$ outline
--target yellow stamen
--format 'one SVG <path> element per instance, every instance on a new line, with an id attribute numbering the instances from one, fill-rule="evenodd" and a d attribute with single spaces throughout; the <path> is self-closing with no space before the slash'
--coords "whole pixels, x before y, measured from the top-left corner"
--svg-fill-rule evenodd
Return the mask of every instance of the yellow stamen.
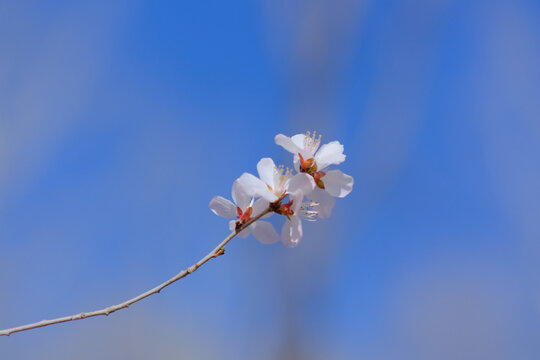
<path id="1" fill-rule="evenodd" d="M 300 208 L 300 215 L 304 217 L 307 221 L 315 222 L 317 219 L 319 212 L 317 209 L 320 203 L 311 201 L 309 202 L 303 202 L 301 207 Z"/>
<path id="2" fill-rule="evenodd" d="M 311 152 L 312 154 L 317 150 L 319 146 L 321 141 L 322 135 L 319 134 L 317 138 L 317 133 L 315 130 L 311 135 L 311 132 L 307 130 L 306 135 L 304 142 L 304 149 Z"/>

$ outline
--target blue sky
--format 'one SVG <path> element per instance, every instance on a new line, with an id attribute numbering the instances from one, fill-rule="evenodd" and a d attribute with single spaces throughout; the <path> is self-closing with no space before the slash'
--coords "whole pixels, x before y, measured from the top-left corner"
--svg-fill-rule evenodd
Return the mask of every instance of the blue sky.
<path id="1" fill-rule="evenodd" d="M 147 1 L 87 2 L 0 2 L 0 324 L 0 328 L 101 308 L 123 301 L 156 285 L 198 260 L 228 234 L 227 222 L 211 213 L 207 204 L 214 195 L 229 197 L 232 183 L 243 171 L 254 172 L 257 161 L 266 156 L 291 167 L 290 155 L 273 143 L 274 135 L 318 130 L 324 141 L 338 140 L 344 144 L 347 160 L 340 168 L 355 178 L 355 188 L 347 198 L 338 201 L 332 217 L 306 226 L 304 238 L 296 249 L 259 244 L 254 238 L 233 240 L 225 255 L 165 291 L 113 316 L 58 325 L 0 339 L 0 357 L 8 359 L 182 358 L 339 359 L 533 359 L 540 350 L 540 243 L 540 163 L 537 155 L 540 149 L 540 41 L 540 9 L 536 1 L 410 1 L 215 1 L 154 3 Z"/>

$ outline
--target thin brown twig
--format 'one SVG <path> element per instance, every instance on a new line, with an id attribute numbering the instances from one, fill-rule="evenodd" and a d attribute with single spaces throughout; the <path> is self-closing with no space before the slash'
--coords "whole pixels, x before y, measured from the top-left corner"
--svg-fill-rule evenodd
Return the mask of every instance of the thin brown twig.
<path id="1" fill-rule="evenodd" d="M 273 210 L 268 207 L 265 211 L 254 217 L 249 221 L 236 229 L 227 237 L 213 250 L 195 264 L 180 272 L 176 275 L 163 283 L 137 296 L 117 305 L 113 305 L 103 309 L 85 313 L 85 312 L 69 316 L 48 320 L 44 320 L 37 322 L 4 330 L 0 330 L 0 336 L 8 336 L 14 333 L 28 330 L 51 325 L 71 321 L 78 320 L 101 315 L 108 315 L 117 311 L 128 307 L 131 305 L 159 292 L 166 287 L 194 272 L 209 260 L 224 254 L 224 246 L 240 232 L 265 215 Z"/>

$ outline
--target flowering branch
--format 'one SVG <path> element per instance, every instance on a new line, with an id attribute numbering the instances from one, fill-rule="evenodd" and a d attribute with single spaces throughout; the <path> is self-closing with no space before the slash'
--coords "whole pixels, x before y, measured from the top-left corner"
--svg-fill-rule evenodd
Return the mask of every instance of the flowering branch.
<path id="1" fill-rule="evenodd" d="M 217 247 L 196 263 L 187 269 L 183 270 L 173 277 L 161 284 L 135 297 L 117 305 L 113 305 L 103 309 L 86 313 L 82 313 L 50 320 L 43 320 L 38 322 L 3 330 L 0 330 L 0 336 L 8 336 L 14 333 L 28 330 L 51 325 L 71 321 L 78 320 L 101 315 L 108 315 L 119 310 L 123 309 L 148 297 L 159 292 L 166 287 L 194 272 L 211 259 L 220 256 L 224 254 L 224 246 L 243 230 L 262 217 L 273 211 L 269 206 L 256 216 L 236 227 L 229 236 L 224 239 Z"/>
<path id="2" fill-rule="evenodd" d="M 354 181 L 352 177 L 343 173 L 339 170 L 326 170 L 330 165 L 338 165 L 345 161 L 344 148 L 338 141 L 332 141 L 319 147 L 321 136 L 309 132 L 288 137 L 279 133 L 275 138 L 275 143 L 294 155 L 293 162 L 297 174 L 293 175 L 291 170 L 276 166 L 272 158 L 262 158 L 257 165 L 258 177 L 246 172 L 233 182 L 231 194 L 233 202 L 216 195 L 209 204 L 210 210 L 217 215 L 229 220 L 229 229 L 233 232 L 213 250 L 195 264 L 163 283 L 150 290 L 120 304 L 110 306 L 104 309 L 86 313 L 81 313 L 51 320 L 47 320 L 0 331 L 0 335 L 8 336 L 13 333 L 65 322 L 103 315 L 108 315 L 131 305 L 161 291 L 166 287 L 192 273 L 211 259 L 224 254 L 224 247 L 234 236 L 247 237 L 252 233 L 256 239 L 265 244 L 272 244 L 281 240 L 283 244 L 291 248 L 297 246 L 303 235 L 303 230 L 300 216 L 309 221 L 315 221 L 317 217 L 325 218 L 330 216 L 335 203 L 334 197 L 343 198 L 352 191 Z M 258 219 L 270 217 L 274 213 L 284 216 L 286 220 L 279 235 L 270 222 L 262 221 L 254 224 Z M 259 215 L 251 217 L 254 212 Z"/>

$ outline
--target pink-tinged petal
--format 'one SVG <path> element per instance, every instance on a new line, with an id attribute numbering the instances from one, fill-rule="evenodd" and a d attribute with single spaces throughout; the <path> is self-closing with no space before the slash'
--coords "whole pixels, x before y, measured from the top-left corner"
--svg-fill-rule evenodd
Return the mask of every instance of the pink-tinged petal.
<path id="1" fill-rule="evenodd" d="M 291 248 L 297 246 L 301 239 L 303 234 L 302 225 L 299 216 L 292 216 L 290 221 L 286 221 L 282 229 L 281 239 L 284 245 Z"/>
<path id="2" fill-rule="evenodd" d="M 342 198 L 346 196 L 351 192 L 353 187 L 354 181 L 352 177 L 343 173 L 339 170 L 332 170 L 327 172 L 325 176 L 322 179 L 324 183 L 326 191 L 331 195 L 337 197 Z"/>
<path id="3" fill-rule="evenodd" d="M 271 223 L 264 221 L 258 221 L 251 225 L 253 234 L 255 238 L 259 241 L 264 244 L 272 244 L 280 241 L 280 237 L 276 231 Z"/>
<path id="4" fill-rule="evenodd" d="M 237 214 L 236 206 L 230 201 L 220 196 L 215 196 L 211 201 L 209 205 L 211 211 L 217 215 L 227 219 L 236 218 Z"/>
<path id="5" fill-rule="evenodd" d="M 326 218 L 330 216 L 333 208 L 335 204 L 335 198 L 331 196 L 328 192 L 317 187 L 308 197 L 310 200 L 318 203 L 316 209 L 319 213 L 319 217 Z"/>
<path id="6" fill-rule="evenodd" d="M 248 195 L 244 189 L 244 187 L 237 180 L 233 182 L 232 191 L 232 197 L 234 201 L 238 207 L 243 210 L 246 210 L 250 203 L 252 197 Z"/>
<path id="7" fill-rule="evenodd" d="M 248 173 L 243 173 L 237 180 L 244 190 L 249 196 L 260 196 L 269 202 L 273 202 L 277 200 L 277 196 L 272 193 L 268 188 L 266 184 L 261 180 L 253 175 Z"/>
<path id="8" fill-rule="evenodd" d="M 247 238 L 251 232 L 252 231 L 251 226 L 249 226 L 236 235 L 242 238 Z M 234 231 L 236 227 L 236 220 L 231 220 L 229 223 L 229 227 L 230 231 Z"/>
<path id="9" fill-rule="evenodd" d="M 239 237 L 242 238 L 246 238 L 250 235 L 252 231 L 251 226 L 250 226 L 246 228 L 239 233 L 238 234 Z"/>
<path id="10" fill-rule="evenodd" d="M 280 146 L 281 146 L 286 150 L 293 154 L 296 154 L 302 151 L 303 147 L 299 147 L 293 142 L 292 138 L 286 136 L 282 134 L 278 134 L 275 138 L 275 143 Z"/>
<path id="11" fill-rule="evenodd" d="M 263 158 L 258 162 L 257 167 L 258 174 L 260 179 L 265 183 L 273 188 L 275 187 L 275 183 L 277 171 L 276 170 L 276 166 L 274 162 L 271 158 Z"/>
<path id="12" fill-rule="evenodd" d="M 292 231 L 290 221 L 286 220 L 282 228 L 281 235 L 281 240 L 284 245 L 288 247 L 294 247 L 294 246 L 291 241 L 291 235 Z"/>
<path id="13" fill-rule="evenodd" d="M 345 161 L 346 156 L 343 154 L 344 148 L 338 141 L 334 141 L 323 145 L 315 155 L 315 160 L 317 164 L 319 171 L 325 168 L 330 165 L 337 165 Z"/>
<path id="14" fill-rule="evenodd" d="M 269 204 L 269 202 L 262 198 L 260 198 L 254 202 L 253 207 L 253 213 L 252 217 L 259 215 L 261 213 L 268 208 Z M 268 217 L 272 216 L 273 212 L 270 212 L 262 217 L 262 219 L 268 218 Z"/>
<path id="15" fill-rule="evenodd" d="M 297 190 L 301 190 L 306 196 L 314 190 L 316 186 L 315 182 L 312 176 L 305 173 L 298 173 L 293 177 L 289 180 L 287 191 L 291 193 Z"/>

